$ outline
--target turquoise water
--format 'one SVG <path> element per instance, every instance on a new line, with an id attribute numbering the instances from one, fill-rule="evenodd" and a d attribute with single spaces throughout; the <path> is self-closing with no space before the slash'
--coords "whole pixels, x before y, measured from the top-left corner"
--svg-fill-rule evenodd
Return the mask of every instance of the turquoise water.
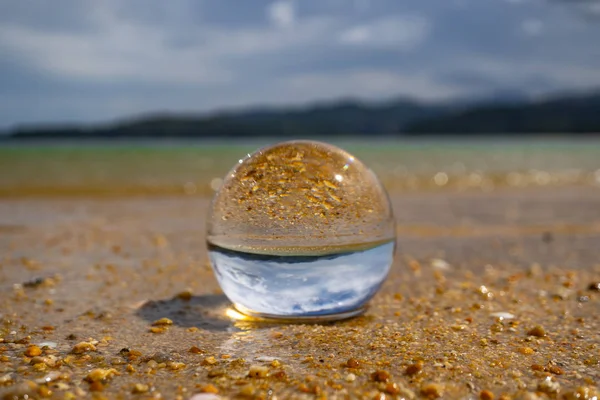
<path id="1" fill-rule="evenodd" d="M 15 142 L 0 142 L 0 196 L 151 195 L 211 195 L 219 180 L 240 158 L 273 140 L 257 140 L 252 142 L 238 143 L 175 141 L 49 143 Z M 433 140 L 375 140 L 371 141 L 335 140 L 331 142 L 353 153 L 375 171 L 390 192 L 437 189 L 456 189 L 481 188 L 485 190 L 504 186 L 595 185 L 600 181 L 600 140 L 585 139 L 571 140 L 562 139 L 512 140 Z"/>

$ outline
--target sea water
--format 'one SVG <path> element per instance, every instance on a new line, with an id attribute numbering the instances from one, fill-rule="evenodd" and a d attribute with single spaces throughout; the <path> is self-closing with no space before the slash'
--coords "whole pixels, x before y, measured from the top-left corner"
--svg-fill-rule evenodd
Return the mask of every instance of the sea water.
<path id="1" fill-rule="evenodd" d="M 311 141 L 292 141 L 264 148 L 244 158 L 228 173 L 213 200 L 209 214 L 207 238 L 211 263 L 223 291 L 239 310 L 250 315 L 277 318 L 317 317 L 334 319 L 359 313 L 385 280 L 392 263 L 395 239 L 395 225 L 389 198 L 375 174 L 352 155 L 332 145 Z"/>
<path id="2" fill-rule="evenodd" d="M 255 254 L 229 250 L 210 245 L 210 259 L 221 287 L 236 307 L 244 312 L 267 317 L 304 317 L 343 314 L 361 309 L 376 293 L 385 279 L 392 263 L 395 243 L 391 242 L 367 250 L 327 255 L 284 256 Z"/>

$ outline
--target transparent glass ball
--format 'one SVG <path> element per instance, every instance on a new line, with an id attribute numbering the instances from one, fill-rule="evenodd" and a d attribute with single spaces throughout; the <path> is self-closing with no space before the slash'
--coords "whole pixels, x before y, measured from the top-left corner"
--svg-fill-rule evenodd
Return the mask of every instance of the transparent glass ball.
<path id="1" fill-rule="evenodd" d="M 291 319 L 297 318 L 336 319 L 359 314 L 384 282 L 392 263 L 395 246 L 395 224 L 389 198 L 375 174 L 360 161 L 345 151 L 329 144 L 313 141 L 290 141 L 263 148 L 243 159 L 228 173 L 212 202 L 208 223 L 207 239 L 212 267 L 225 294 L 239 311 L 252 316 Z"/>

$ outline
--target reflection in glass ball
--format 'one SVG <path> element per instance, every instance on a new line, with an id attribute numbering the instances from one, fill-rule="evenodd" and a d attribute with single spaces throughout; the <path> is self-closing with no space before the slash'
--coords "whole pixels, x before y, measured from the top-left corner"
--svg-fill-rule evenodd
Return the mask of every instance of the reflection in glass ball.
<path id="1" fill-rule="evenodd" d="M 395 244 L 395 227 L 392 210 L 387 194 L 375 175 L 361 162 L 343 150 L 328 144 L 312 141 L 291 141 L 264 148 L 242 160 L 229 172 L 212 202 L 207 237 L 211 262 L 222 289 L 239 310 L 250 315 L 274 318 L 307 318 L 336 319 L 359 313 L 385 280 L 392 262 Z"/>

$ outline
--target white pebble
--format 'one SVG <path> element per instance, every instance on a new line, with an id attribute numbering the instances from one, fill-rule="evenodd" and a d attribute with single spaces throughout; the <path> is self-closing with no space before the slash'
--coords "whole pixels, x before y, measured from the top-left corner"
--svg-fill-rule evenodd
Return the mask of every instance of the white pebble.
<path id="1" fill-rule="evenodd" d="M 451 265 L 446 261 L 442 259 L 432 259 L 431 261 L 431 265 L 434 269 L 443 270 L 449 270 L 451 267 Z"/>
<path id="2" fill-rule="evenodd" d="M 208 393 L 200 393 L 192 396 L 189 400 L 220 400 L 223 398 L 219 396 L 214 394 Z"/>
<path id="3" fill-rule="evenodd" d="M 512 319 L 516 317 L 512 314 L 507 312 L 496 312 L 491 314 L 489 314 L 493 317 L 503 319 L 501 320 L 508 319 Z"/>

